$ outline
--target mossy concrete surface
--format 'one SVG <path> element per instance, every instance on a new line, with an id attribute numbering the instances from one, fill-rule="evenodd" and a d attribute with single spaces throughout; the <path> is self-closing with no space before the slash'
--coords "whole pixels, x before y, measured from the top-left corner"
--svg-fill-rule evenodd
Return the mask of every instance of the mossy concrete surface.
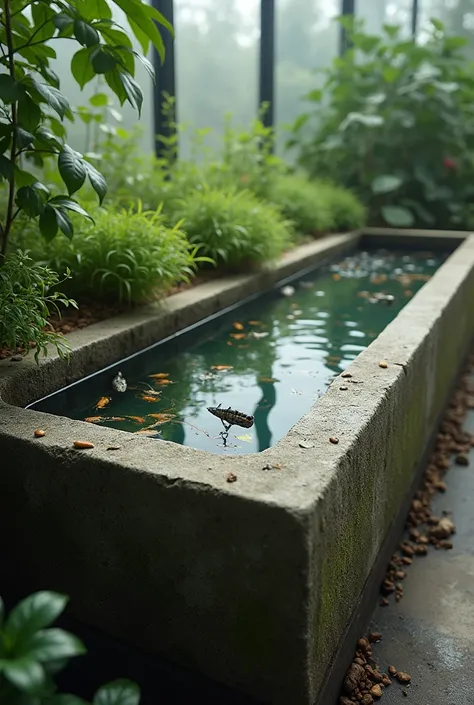
<path id="1" fill-rule="evenodd" d="M 90 372 L 95 363 L 87 344 L 78 348 L 80 364 L 55 362 L 10 373 L 13 363 L 2 363 L 4 399 L 0 407 L 0 549 L 3 589 L 18 594 L 46 588 L 65 591 L 71 596 L 71 612 L 80 619 L 145 650 L 201 672 L 263 702 L 278 705 L 314 705 L 387 531 L 409 489 L 439 413 L 474 334 L 474 237 L 470 235 L 384 331 L 350 366 L 351 379 L 336 379 L 326 393 L 274 448 L 259 454 L 225 457 L 13 406 L 26 403 L 77 376 L 83 364 Z M 122 332 L 121 344 L 109 340 L 113 351 L 96 361 L 96 369 L 130 351 L 138 341 Z M 94 442 L 94 449 L 78 451 L 71 446 L 76 439 Z M 99 351 L 108 348 L 98 326 Z M 32 436 L 35 428 L 46 430 L 43 439 Z M 229 471 L 237 476 L 237 482 L 227 483 Z M 192 292 L 198 306 L 201 286 Z"/>

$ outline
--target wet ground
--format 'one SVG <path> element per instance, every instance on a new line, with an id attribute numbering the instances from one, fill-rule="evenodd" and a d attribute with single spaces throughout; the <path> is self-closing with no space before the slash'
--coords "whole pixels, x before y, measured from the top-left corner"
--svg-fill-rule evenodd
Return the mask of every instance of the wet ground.
<path id="1" fill-rule="evenodd" d="M 470 466 L 453 465 L 445 477 L 447 492 L 436 495 L 432 503 L 433 512 L 439 516 L 448 509 L 456 526 L 452 550 L 429 550 L 428 555 L 413 562 L 404 581 L 404 596 L 398 603 L 391 601 L 388 607 L 377 606 L 369 630 L 382 633 L 382 640 L 373 647 L 373 657 L 383 672 L 391 665 L 411 675 L 411 685 L 403 686 L 394 679 L 392 686 L 385 688 L 381 703 L 388 705 L 404 702 L 420 705 L 474 705 L 474 449 L 469 452 Z M 474 410 L 469 410 L 463 430 L 474 434 Z M 471 378 L 474 389 L 474 374 Z"/>

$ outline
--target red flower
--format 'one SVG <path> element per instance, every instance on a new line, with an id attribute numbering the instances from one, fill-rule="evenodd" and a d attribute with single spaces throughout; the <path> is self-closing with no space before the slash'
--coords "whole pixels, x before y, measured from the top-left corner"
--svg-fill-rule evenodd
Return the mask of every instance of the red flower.
<path id="1" fill-rule="evenodd" d="M 448 170 L 455 170 L 457 169 L 457 165 L 456 161 L 449 157 L 445 157 L 443 160 L 443 166 Z"/>

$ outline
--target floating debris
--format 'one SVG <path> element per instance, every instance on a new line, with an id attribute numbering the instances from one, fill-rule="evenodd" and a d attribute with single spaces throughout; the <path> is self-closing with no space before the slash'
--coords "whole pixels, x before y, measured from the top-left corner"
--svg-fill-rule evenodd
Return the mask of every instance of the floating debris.
<path id="1" fill-rule="evenodd" d="M 287 285 L 280 289 L 280 294 L 285 297 L 290 297 L 294 295 L 295 293 L 295 288 L 292 286 Z"/>
<path id="2" fill-rule="evenodd" d="M 228 483 L 232 483 L 237 481 L 237 477 L 234 473 L 230 472 L 229 472 L 227 476 L 226 480 Z"/>
<path id="3" fill-rule="evenodd" d="M 233 325 L 234 329 L 240 331 L 244 330 L 244 327 L 242 323 L 238 322 L 234 322 Z"/>
<path id="4" fill-rule="evenodd" d="M 210 368 L 217 371 L 224 371 L 233 369 L 233 366 L 229 365 L 214 365 Z"/>
<path id="5" fill-rule="evenodd" d="M 111 401 L 111 397 L 104 396 L 99 399 L 99 400 L 95 406 L 96 409 L 102 409 L 106 407 Z"/>
<path id="6" fill-rule="evenodd" d="M 169 373 L 157 373 L 149 375 L 150 379 L 151 378 L 162 380 L 160 379 L 167 379 L 165 378 L 169 377 Z"/>
<path id="7" fill-rule="evenodd" d="M 114 378 L 112 382 L 112 386 L 114 390 L 120 393 L 126 392 L 127 388 L 127 383 L 121 372 L 118 372 L 116 376 Z"/>

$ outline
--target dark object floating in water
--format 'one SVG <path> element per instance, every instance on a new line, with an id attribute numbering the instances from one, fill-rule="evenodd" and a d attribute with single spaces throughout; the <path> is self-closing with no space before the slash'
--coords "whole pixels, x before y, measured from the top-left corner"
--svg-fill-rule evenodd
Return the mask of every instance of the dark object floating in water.
<path id="1" fill-rule="evenodd" d="M 216 407 L 208 407 L 207 410 L 213 415 L 221 420 L 226 430 L 233 425 L 237 425 L 246 428 L 251 428 L 254 423 L 254 417 L 246 414 L 237 410 L 233 410 L 230 406 L 226 409 L 221 408 L 220 404 Z M 226 428 L 226 422 L 228 425 Z"/>

